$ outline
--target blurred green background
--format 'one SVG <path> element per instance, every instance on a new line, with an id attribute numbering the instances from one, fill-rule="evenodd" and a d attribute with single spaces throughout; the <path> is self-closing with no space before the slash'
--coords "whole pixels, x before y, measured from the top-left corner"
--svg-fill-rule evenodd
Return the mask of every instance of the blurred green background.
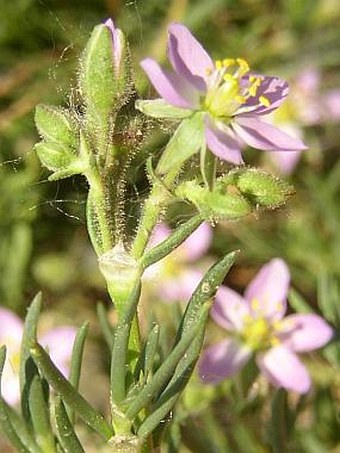
<path id="1" fill-rule="evenodd" d="M 228 278 L 229 286 L 242 290 L 262 263 L 276 256 L 284 258 L 290 266 L 295 291 L 290 302 L 296 310 L 320 310 L 334 326 L 340 324 L 340 159 L 340 94 L 340 28 L 340 5 L 338 0 L 96 0 L 0 0 L 0 271 L 0 303 L 22 315 L 33 296 L 39 289 L 43 289 L 45 304 L 60 322 L 79 324 L 89 317 L 94 323 L 94 352 L 102 349 L 95 321 L 95 304 L 99 300 L 110 306 L 86 231 L 84 210 L 87 190 L 85 181 L 79 178 L 47 182 L 48 172 L 41 167 L 32 148 L 39 138 L 34 126 L 33 113 L 36 103 L 63 105 L 72 102 L 78 58 L 93 26 L 111 16 L 127 35 L 131 46 L 138 89 L 142 96 L 154 95 L 137 62 L 145 56 L 152 56 L 166 63 L 166 29 L 169 22 L 180 21 L 187 25 L 214 58 L 243 57 L 260 73 L 276 75 L 289 80 L 293 94 L 284 118 L 275 118 L 280 123 L 287 124 L 300 134 L 309 148 L 301 157 L 293 172 L 285 177 L 294 185 L 296 193 L 283 210 L 258 214 L 242 222 L 218 225 L 210 254 L 217 256 L 228 250 L 240 248 L 242 252 L 239 261 Z M 339 431 L 335 426 L 339 421 L 339 378 L 335 376 L 340 364 L 339 349 L 331 346 L 314 373 L 319 387 L 292 451 L 324 452 L 338 451 Z M 237 451 L 268 451 L 255 440 L 261 435 L 250 424 L 245 433 L 233 434 Z M 262 152 L 246 150 L 245 162 L 281 172 Z M 302 88 L 299 79 L 306 69 L 316 75 L 318 82 L 315 86 Z M 248 436 L 253 449 L 248 449 L 239 439 Z M 306 117 L 311 110 L 318 112 L 316 120 L 311 121 Z M 316 429 L 307 436 L 303 435 L 312 425 Z M 98 362 L 98 353 L 93 355 Z"/>

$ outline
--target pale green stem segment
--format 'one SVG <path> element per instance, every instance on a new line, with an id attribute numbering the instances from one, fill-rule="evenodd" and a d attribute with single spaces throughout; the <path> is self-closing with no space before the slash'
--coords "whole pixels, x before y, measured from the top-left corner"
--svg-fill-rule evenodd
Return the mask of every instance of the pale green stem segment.
<path id="1" fill-rule="evenodd" d="M 148 198 L 145 203 L 142 216 L 135 239 L 132 245 L 131 254 L 135 259 L 140 259 L 144 252 L 153 230 L 167 206 L 172 196 L 170 191 L 179 173 L 181 168 L 177 167 L 171 171 L 161 180 L 155 182 Z"/>

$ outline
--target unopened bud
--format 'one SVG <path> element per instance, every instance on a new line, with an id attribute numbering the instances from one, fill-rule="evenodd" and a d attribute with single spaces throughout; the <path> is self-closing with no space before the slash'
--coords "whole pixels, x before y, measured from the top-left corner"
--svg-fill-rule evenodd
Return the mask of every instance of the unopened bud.
<path id="1" fill-rule="evenodd" d="M 277 207 L 285 203 L 287 199 L 293 192 L 293 188 L 284 181 L 272 175 L 257 169 L 246 169 L 241 171 L 237 179 L 236 185 L 240 192 L 252 202 L 266 207 L 273 208 Z"/>

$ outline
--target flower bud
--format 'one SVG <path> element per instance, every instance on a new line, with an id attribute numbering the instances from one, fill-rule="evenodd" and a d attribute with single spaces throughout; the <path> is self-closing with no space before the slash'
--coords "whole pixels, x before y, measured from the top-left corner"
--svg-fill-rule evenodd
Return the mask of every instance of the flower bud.
<path id="1" fill-rule="evenodd" d="M 236 186 L 244 196 L 254 203 L 271 208 L 275 208 L 285 203 L 287 199 L 293 192 L 293 188 L 284 181 L 272 175 L 257 169 L 248 168 L 240 171 L 237 179 Z"/>
<path id="2" fill-rule="evenodd" d="M 126 84 L 130 80 L 126 52 L 126 43 L 124 35 L 121 30 L 117 29 L 110 18 L 105 24 L 101 24 L 95 27 L 87 44 L 83 57 L 80 74 L 80 85 L 81 91 L 90 114 L 97 120 L 107 118 L 111 113 L 125 89 Z"/>

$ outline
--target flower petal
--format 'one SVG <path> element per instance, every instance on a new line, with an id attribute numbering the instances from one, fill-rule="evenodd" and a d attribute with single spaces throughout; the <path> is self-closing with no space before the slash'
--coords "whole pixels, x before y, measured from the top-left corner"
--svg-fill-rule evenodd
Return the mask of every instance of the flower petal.
<path id="1" fill-rule="evenodd" d="M 5 308 L 0 308 L 0 345 L 6 344 L 8 352 L 8 355 L 16 353 L 20 351 L 20 347 L 23 333 L 23 321 L 13 312 Z"/>
<path id="2" fill-rule="evenodd" d="M 192 262 L 197 260 L 203 256 L 206 253 L 210 246 L 213 234 L 211 226 L 207 222 L 203 222 L 177 249 L 179 255 L 183 261 Z"/>
<path id="3" fill-rule="evenodd" d="M 307 148 L 300 139 L 292 137 L 283 131 L 252 116 L 238 115 L 240 116 L 235 117 L 232 125 L 235 131 L 248 145 L 258 149 L 270 151 L 293 151 L 304 150 Z"/>
<path id="4" fill-rule="evenodd" d="M 236 165 L 242 164 L 243 162 L 240 149 L 240 144 L 234 136 L 234 132 L 229 128 L 218 129 L 211 120 L 210 120 L 208 116 L 205 119 L 205 136 L 206 142 L 210 150 L 218 157 L 222 159 L 232 163 Z"/>
<path id="5" fill-rule="evenodd" d="M 199 373 L 203 382 L 210 383 L 216 383 L 237 373 L 245 364 L 249 359 L 252 353 L 250 349 L 233 339 L 226 339 L 221 342 L 207 348 L 203 353 L 202 357 L 199 362 Z"/>
<path id="6" fill-rule="evenodd" d="M 201 91 L 206 91 L 206 80 L 209 73 L 213 70 L 214 65 L 210 57 L 201 45 L 184 25 L 176 23 L 172 23 L 169 27 L 168 31 L 169 35 L 168 42 L 168 57 L 175 71 L 182 76 L 197 89 Z"/>
<path id="7" fill-rule="evenodd" d="M 148 58 L 143 60 L 140 64 L 142 68 L 145 72 L 159 95 L 163 98 L 170 104 L 179 107 L 192 109 L 198 107 L 199 95 L 197 91 L 182 77 L 174 73 L 165 70 L 160 67 L 157 62 L 152 59 Z"/>
<path id="8" fill-rule="evenodd" d="M 186 269 L 180 269 L 177 275 L 171 278 L 166 278 L 166 276 L 163 277 L 161 282 L 158 282 L 159 288 L 158 293 L 158 297 L 159 297 L 166 302 L 186 302 L 190 298 L 200 282 L 204 274 L 200 270 Z"/>
<path id="9" fill-rule="evenodd" d="M 270 261 L 270 262 L 263 266 L 255 277 L 250 283 L 247 288 L 244 296 L 250 305 L 254 315 L 264 316 L 275 321 L 283 317 L 286 310 L 286 298 L 288 291 L 290 279 L 289 269 L 286 264 L 282 259 L 277 258 Z"/>
<path id="10" fill-rule="evenodd" d="M 300 352 L 310 351 L 321 347 L 328 343 L 332 337 L 334 332 L 330 325 L 321 317 L 312 313 L 306 314 L 297 314 L 291 315 L 282 320 L 280 324 L 280 337 L 284 344 L 286 346 L 293 351 Z"/>
<path id="11" fill-rule="evenodd" d="M 260 115 L 265 115 L 277 109 L 285 99 L 287 97 L 289 89 L 288 84 L 286 81 L 277 77 L 261 76 L 263 79 L 261 83 L 256 92 L 256 96 L 249 97 L 245 104 L 242 105 L 238 113 L 245 111 L 251 115 L 255 114 Z M 268 106 L 262 105 L 260 99 L 263 96 L 268 102 Z M 250 76 L 245 76 L 246 78 Z"/>
<path id="12" fill-rule="evenodd" d="M 237 293 L 231 289 L 225 286 L 221 286 L 218 290 L 215 297 L 215 301 L 211 309 L 210 313 L 215 322 L 222 327 L 231 331 L 235 330 L 238 331 L 242 330 L 244 317 L 250 315 L 249 307 L 247 301 L 244 299 Z"/>
<path id="13" fill-rule="evenodd" d="M 306 393 L 310 390 L 311 384 L 311 380 L 307 370 L 303 364 L 293 352 L 283 346 L 277 346 L 258 356 L 257 359 L 257 363 L 262 372 L 273 385 L 277 387 L 282 387 L 288 390 L 292 390 L 301 393 Z"/>
<path id="14" fill-rule="evenodd" d="M 61 372 L 65 375 L 68 373 L 69 367 L 69 363 L 71 358 L 73 343 L 75 339 L 76 333 L 76 329 L 73 327 L 58 327 L 50 330 L 40 337 L 39 340 L 42 346 L 46 347 L 52 360 Z"/>

